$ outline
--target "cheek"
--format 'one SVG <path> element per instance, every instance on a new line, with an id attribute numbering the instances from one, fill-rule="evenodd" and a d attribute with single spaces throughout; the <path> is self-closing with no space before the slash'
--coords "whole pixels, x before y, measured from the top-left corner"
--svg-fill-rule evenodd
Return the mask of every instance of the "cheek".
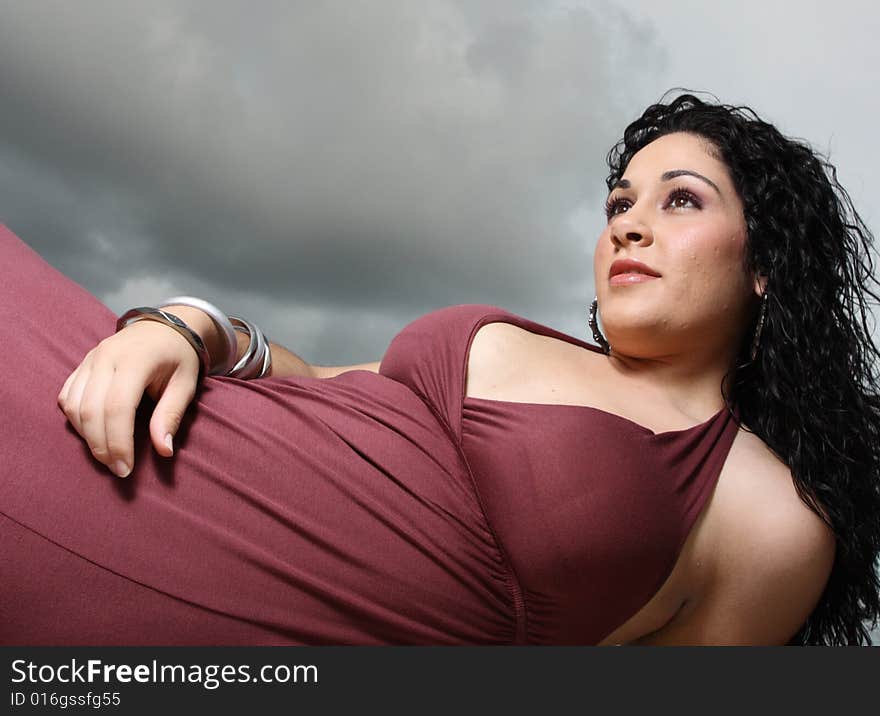
<path id="1" fill-rule="evenodd" d="M 705 309 L 714 313 L 734 310 L 741 299 L 746 281 L 743 265 L 744 240 L 740 234 L 727 234 L 710 241 L 695 238 L 688 241 L 683 256 L 690 273 L 690 287 L 688 292 L 692 300 L 700 301 Z"/>
<path id="2" fill-rule="evenodd" d="M 598 274 L 600 266 L 607 266 L 610 262 L 611 245 L 607 235 L 607 231 L 603 231 L 593 249 L 593 270 L 595 285 L 599 285 L 601 278 Z"/>
<path id="3" fill-rule="evenodd" d="M 684 291 L 696 311 L 715 314 L 734 311 L 743 289 L 745 278 L 742 267 L 743 238 L 737 233 L 728 233 L 722 236 L 708 237 L 695 234 L 683 237 L 679 254 Z"/>

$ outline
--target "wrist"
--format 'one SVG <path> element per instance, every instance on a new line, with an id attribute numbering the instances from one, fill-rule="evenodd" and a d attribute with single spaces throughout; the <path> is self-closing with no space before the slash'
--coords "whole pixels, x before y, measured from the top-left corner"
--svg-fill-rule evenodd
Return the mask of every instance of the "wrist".
<path id="1" fill-rule="evenodd" d="M 217 365 L 218 361 L 226 352 L 226 346 L 225 337 L 221 335 L 212 318 L 202 310 L 184 305 L 171 304 L 161 309 L 177 316 L 202 338 L 211 360 L 212 367 Z"/>
<path id="2" fill-rule="evenodd" d="M 179 296 L 168 299 L 160 305 L 160 308 L 171 306 L 185 306 L 197 309 L 206 314 L 213 322 L 222 341 L 222 351 L 211 357 L 211 364 L 209 372 L 212 375 L 228 375 L 235 364 L 236 341 L 236 331 L 228 316 L 213 304 L 200 298 L 189 296 Z"/>

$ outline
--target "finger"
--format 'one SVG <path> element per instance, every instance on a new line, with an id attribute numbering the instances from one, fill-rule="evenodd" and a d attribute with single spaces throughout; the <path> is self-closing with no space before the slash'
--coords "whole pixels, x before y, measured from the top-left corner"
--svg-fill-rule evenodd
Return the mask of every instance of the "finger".
<path id="1" fill-rule="evenodd" d="M 57 397 L 58 404 L 63 407 L 66 400 L 69 389 L 74 379 L 76 378 L 79 368 L 78 366 L 67 378 L 61 388 Z"/>
<path id="2" fill-rule="evenodd" d="M 84 365 L 90 365 L 94 351 L 92 348 L 84 357 L 80 363 L 68 376 L 58 394 L 58 402 L 62 405 L 70 399 L 70 390 L 75 380 L 79 376 Z"/>
<path id="3" fill-rule="evenodd" d="M 77 432 L 82 435 L 80 412 L 80 406 L 84 390 L 88 382 L 90 371 L 90 362 L 81 364 L 78 368 L 75 376 L 68 389 L 68 393 L 64 405 L 64 411 L 67 416 L 69 421 Z"/>
<path id="4" fill-rule="evenodd" d="M 155 450 L 165 457 L 173 456 L 173 437 L 176 435 L 185 413 L 195 394 L 197 383 L 197 375 L 182 374 L 178 371 L 173 375 L 161 396 L 154 410 L 150 423 L 150 433 Z"/>
<path id="5" fill-rule="evenodd" d="M 113 464 L 108 451 L 105 426 L 107 397 L 109 389 L 114 377 L 114 367 L 99 359 L 93 362 L 89 375 L 89 379 L 82 393 L 79 408 L 80 433 L 88 445 L 93 455 L 97 460 L 113 470 Z"/>
<path id="6" fill-rule="evenodd" d="M 134 426 L 137 408 L 143 396 L 146 379 L 142 376 L 117 370 L 106 395 L 104 412 L 105 418 L 104 425 L 109 467 L 118 477 L 126 477 L 134 467 Z"/>

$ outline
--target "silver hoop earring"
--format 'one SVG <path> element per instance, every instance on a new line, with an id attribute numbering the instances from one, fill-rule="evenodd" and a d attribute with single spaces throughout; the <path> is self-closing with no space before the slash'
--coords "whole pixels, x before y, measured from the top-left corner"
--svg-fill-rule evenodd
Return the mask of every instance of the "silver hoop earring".
<path id="1" fill-rule="evenodd" d="M 768 293 L 766 290 L 763 294 L 761 307 L 759 317 L 757 323 L 755 332 L 752 343 L 750 355 L 750 360 L 754 361 L 756 358 L 763 326 L 765 321 L 766 309 L 768 298 Z"/>
<path id="2" fill-rule="evenodd" d="M 588 322 L 591 329 L 594 341 L 602 347 L 604 353 L 606 354 L 610 353 L 610 345 L 605 338 L 599 329 L 597 317 L 598 297 L 596 296 L 591 303 L 589 311 L 589 318 Z"/>

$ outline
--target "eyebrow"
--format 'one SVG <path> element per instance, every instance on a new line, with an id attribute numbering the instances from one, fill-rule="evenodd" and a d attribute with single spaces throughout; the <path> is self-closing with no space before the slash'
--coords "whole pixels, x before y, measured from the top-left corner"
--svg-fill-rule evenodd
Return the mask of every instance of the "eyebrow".
<path id="1" fill-rule="evenodd" d="M 706 177 L 694 171 L 685 169 L 668 170 L 661 175 L 660 180 L 664 182 L 683 175 L 692 176 L 703 181 L 714 189 L 722 197 L 721 191 L 715 183 Z M 619 179 L 612 188 L 621 188 L 623 189 L 630 188 L 631 182 L 626 179 Z"/>

